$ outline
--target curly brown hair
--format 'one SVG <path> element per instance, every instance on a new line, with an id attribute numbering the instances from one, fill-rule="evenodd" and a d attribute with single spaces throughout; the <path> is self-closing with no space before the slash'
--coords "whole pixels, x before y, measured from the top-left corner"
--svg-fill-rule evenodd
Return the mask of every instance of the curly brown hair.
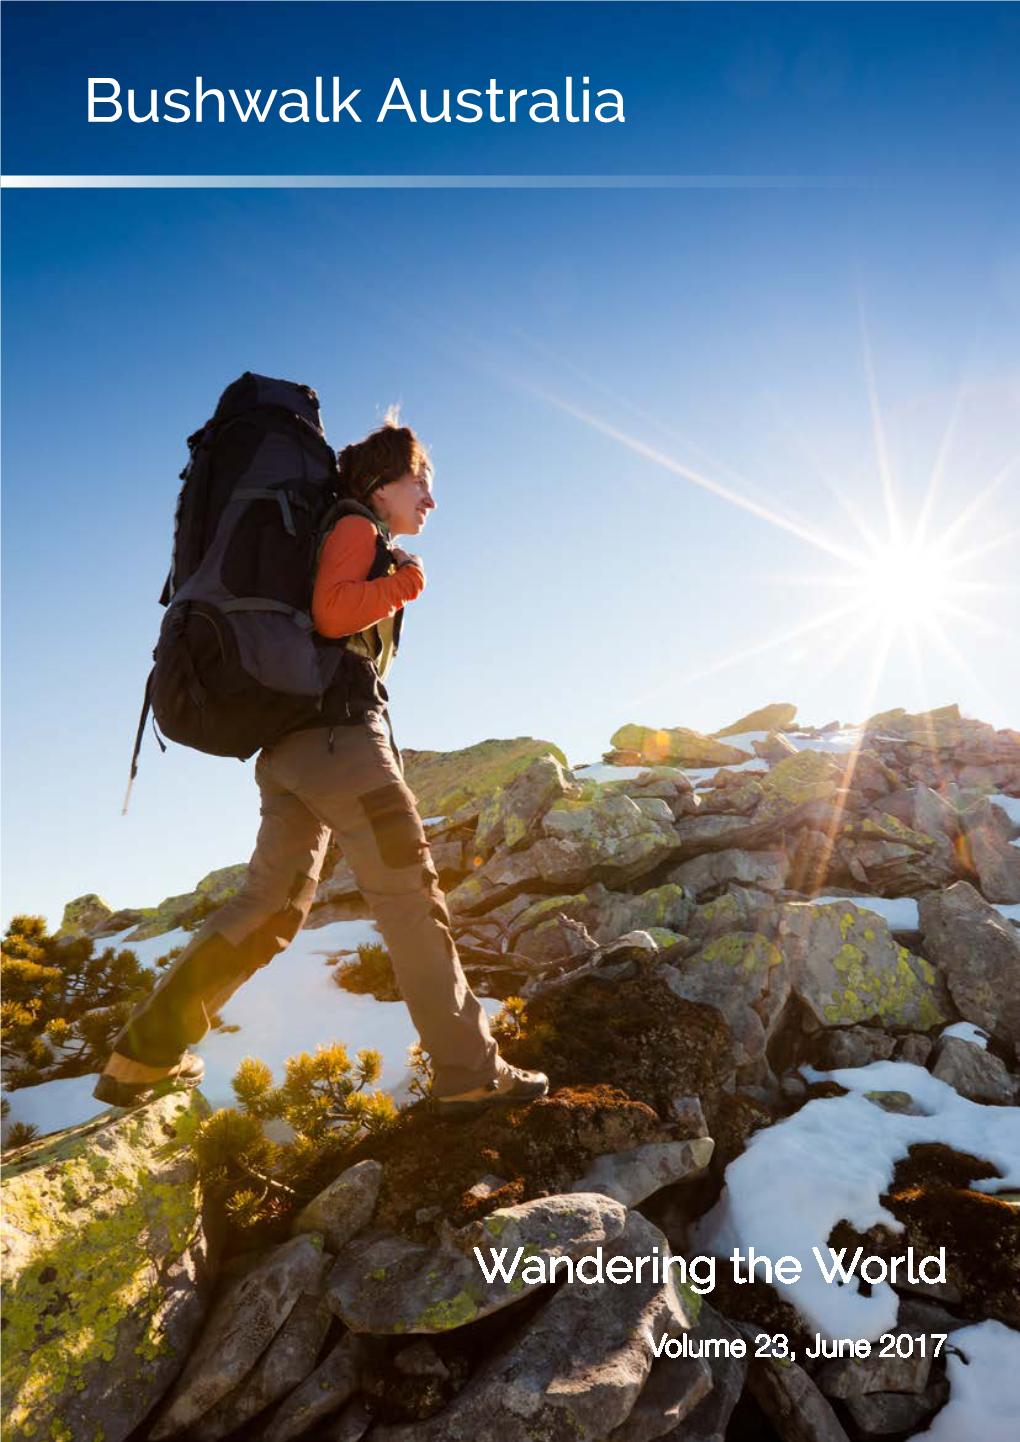
<path id="1" fill-rule="evenodd" d="M 369 495 L 381 486 L 396 480 L 409 471 L 431 475 L 432 465 L 425 446 L 413 430 L 390 419 L 359 442 L 348 445 L 338 453 L 340 491 L 365 504 Z"/>

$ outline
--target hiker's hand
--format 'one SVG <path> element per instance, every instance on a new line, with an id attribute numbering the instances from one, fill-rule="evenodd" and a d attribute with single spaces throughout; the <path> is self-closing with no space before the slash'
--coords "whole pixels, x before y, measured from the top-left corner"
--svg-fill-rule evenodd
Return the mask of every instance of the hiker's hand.
<path id="1" fill-rule="evenodd" d="M 398 570 L 408 565 L 413 565 L 417 567 L 421 573 L 424 581 L 425 575 L 425 570 L 423 562 L 419 556 L 412 553 L 408 553 L 398 548 L 394 548 L 392 553 L 396 561 Z"/>

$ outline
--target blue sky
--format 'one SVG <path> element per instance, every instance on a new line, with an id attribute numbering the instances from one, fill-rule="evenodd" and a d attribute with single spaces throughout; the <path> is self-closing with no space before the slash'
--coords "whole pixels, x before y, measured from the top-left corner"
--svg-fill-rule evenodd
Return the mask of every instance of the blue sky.
<path id="1" fill-rule="evenodd" d="M 5 190 L 3 197 L 3 915 L 40 911 L 56 922 L 66 899 L 96 889 L 114 905 L 149 905 L 250 852 L 258 817 L 251 767 L 147 742 L 129 816 L 119 813 L 141 690 L 155 636 L 185 436 L 208 416 L 223 385 L 246 367 L 315 384 L 335 445 L 363 434 L 395 400 L 433 448 L 437 508 L 420 543 L 430 584 L 409 612 L 389 691 L 398 743 L 444 750 L 522 733 L 557 741 L 575 763 L 596 760 L 624 721 L 712 728 L 769 699 L 796 700 L 805 720 L 856 719 L 883 706 L 959 703 L 998 725 L 1020 725 L 1015 576 L 1020 398 L 1020 210 L 1016 198 L 1019 31 L 1014 7 L 993 5 L 86 5 L 3 5 L 5 173 L 817 174 L 831 183 L 797 188 L 650 190 Z M 84 126 L 85 76 L 110 74 L 138 87 L 192 86 L 197 73 L 220 87 L 309 86 L 317 73 L 347 77 L 380 99 L 394 74 L 411 88 L 548 84 L 582 73 L 625 94 L 626 126 L 424 125 Z M 970 588 L 929 607 L 889 591 L 880 614 L 824 615 L 863 599 L 864 584 L 845 554 L 889 533 L 884 474 L 904 534 L 911 534 L 935 476 L 927 543 L 960 521 L 938 564 Z"/>

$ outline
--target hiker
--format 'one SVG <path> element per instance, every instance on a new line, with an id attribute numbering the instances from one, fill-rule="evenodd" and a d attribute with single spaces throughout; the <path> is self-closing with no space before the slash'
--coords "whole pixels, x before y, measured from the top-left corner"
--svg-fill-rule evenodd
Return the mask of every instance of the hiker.
<path id="1" fill-rule="evenodd" d="M 212 1018 L 242 983 L 290 943 L 308 916 L 332 833 L 384 937 L 398 984 L 433 1069 L 433 1103 L 440 1116 L 470 1115 L 493 1104 L 523 1102 L 547 1093 L 547 1076 L 511 1067 L 500 1055 L 482 1007 L 466 981 L 452 936 L 449 916 L 412 792 L 406 784 L 384 702 L 352 716 L 349 696 L 340 685 L 326 694 L 321 712 L 260 750 L 255 769 L 261 797 L 261 825 L 244 887 L 203 925 L 120 1032 L 94 1092 L 98 1100 L 130 1107 L 164 1091 L 198 1086 L 205 1070 L 202 1060 L 185 1050 L 206 1035 Z M 402 608 L 420 595 L 427 581 L 421 559 L 392 545 L 393 537 L 419 535 L 434 504 L 431 461 L 413 430 L 388 423 L 339 453 L 338 491 L 350 500 L 320 545 L 310 612 L 320 638 L 350 638 L 346 646 L 382 683 L 399 643 Z M 389 553 L 387 572 L 370 579 L 381 543 Z"/>

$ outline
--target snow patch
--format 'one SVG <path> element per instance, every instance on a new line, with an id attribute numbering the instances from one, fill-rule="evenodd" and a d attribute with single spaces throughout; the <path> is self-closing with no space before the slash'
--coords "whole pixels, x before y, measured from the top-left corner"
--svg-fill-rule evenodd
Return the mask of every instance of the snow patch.
<path id="1" fill-rule="evenodd" d="M 968 1021 L 961 1021 L 946 1027 L 940 1034 L 940 1038 L 953 1037 L 969 1042 L 983 1049 L 987 1049 L 988 1033 Z"/>
<path id="2" fill-rule="evenodd" d="M 962 1438 L 979 1439 L 983 1442 L 1013 1442 L 1017 1431 L 1017 1376 L 1020 1371 L 1020 1333 L 995 1320 L 987 1320 L 952 1333 L 947 1360 L 947 1375 L 951 1388 L 950 1399 L 925 1432 L 914 1434 L 928 1442 L 959 1442 Z"/>
<path id="3" fill-rule="evenodd" d="M 895 1164 L 917 1143 L 938 1142 L 989 1161 L 1003 1176 L 973 1183 L 974 1189 L 991 1192 L 1020 1186 L 1020 1109 L 972 1103 L 919 1066 L 883 1060 L 864 1067 L 820 1073 L 806 1067 L 801 1070 L 813 1081 L 831 1079 L 847 1089 L 848 1095 L 811 1101 L 791 1117 L 751 1136 L 744 1153 L 727 1166 L 723 1195 L 694 1231 L 693 1246 L 727 1259 L 735 1246 L 773 1259 L 796 1256 L 804 1270 L 796 1284 L 774 1283 L 778 1294 L 796 1308 L 814 1329 L 830 1337 L 875 1338 L 895 1324 L 898 1301 L 889 1283 L 877 1283 L 866 1298 L 854 1283 L 844 1286 L 826 1283 L 811 1250 L 815 1246 L 828 1261 L 827 1241 L 835 1224 L 844 1219 L 862 1233 L 880 1222 L 896 1233 L 904 1228 L 878 1200 L 892 1181 Z M 886 1112 L 865 1098 L 866 1091 L 908 1092 L 926 1113 L 918 1117 Z"/>

